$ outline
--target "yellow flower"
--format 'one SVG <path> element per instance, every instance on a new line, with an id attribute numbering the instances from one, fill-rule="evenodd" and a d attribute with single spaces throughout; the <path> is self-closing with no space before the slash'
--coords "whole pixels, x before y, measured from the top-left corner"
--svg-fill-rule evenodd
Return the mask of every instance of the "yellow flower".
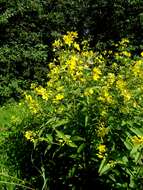
<path id="1" fill-rule="evenodd" d="M 118 57 L 119 55 L 119 53 L 117 52 L 115 52 L 115 57 Z"/>
<path id="2" fill-rule="evenodd" d="M 113 73 L 108 73 L 107 80 L 108 83 L 112 85 L 114 83 L 115 79 L 115 74 Z"/>
<path id="3" fill-rule="evenodd" d="M 82 56 L 87 57 L 88 55 L 88 51 L 84 51 L 80 54 L 82 54 Z"/>
<path id="4" fill-rule="evenodd" d="M 143 52 L 142 50 L 141 55 L 143 58 Z"/>
<path id="5" fill-rule="evenodd" d="M 101 96 L 100 95 L 97 99 L 100 101 L 101 101 L 105 102 L 105 98 Z"/>
<path id="6" fill-rule="evenodd" d="M 99 75 L 101 75 L 102 74 L 100 69 L 96 67 L 94 67 L 93 70 L 93 72 Z"/>
<path id="7" fill-rule="evenodd" d="M 136 61 L 134 66 L 133 66 L 132 70 L 135 76 L 137 76 L 142 77 L 143 75 L 143 71 L 142 67 L 143 65 L 143 61 L 141 60 L 137 60 L 139 61 Z"/>
<path id="8" fill-rule="evenodd" d="M 62 114 L 60 113 L 64 113 L 63 112 L 65 109 L 66 108 L 62 105 L 57 109 L 57 113 Z"/>
<path id="9" fill-rule="evenodd" d="M 53 87 L 54 82 L 51 78 L 47 83 L 48 88 L 49 87 Z"/>
<path id="10" fill-rule="evenodd" d="M 98 97 L 98 100 L 101 101 L 109 103 L 113 103 L 113 101 L 112 97 L 109 93 L 108 90 L 108 86 L 104 86 L 102 87 L 101 96 Z"/>
<path id="11" fill-rule="evenodd" d="M 98 148 L 99 152 L 101 153 L 105 153 L 106 151 L 106 146 L 102 144 L 100 144 Z"/>
<path id="12" fill-rule="evenodd" d="M 103 158 L 105 154 L 106 150 L 106 146 L 102 144 L 101 143 L 98 147 L 99 153 L 96 155 L 100 158 Z"/>
<path id="13" fill-rule="evenodd" d="M 56 101 L 62 100 L 64 97 L 64 95 L 62 94 L 57 94 L 55 98 Z"/>
<path id="14" fill-rule="evenodd" d="M 131 57 L 131 53 L 126 51 L 123 51 L 122 54 L 128 57 Z"/>
<path id="15" fill-rule="evenodd" d="M 88 57 L 86 58 L 90 57 L 93 57 L 95 53 L 91 50 L 89 51 L 82 51 L 81 54 L 83 57 Z"/>
<path id="16" fill-rule="evenodd" d="M 38 95 L 41 95 L 44 100 L 48 100 L 49 96 L 47 90 L 41 86 L 35 88 L 35 93 L 36 91 Z"/>
<path id="17" fill-rule="evenodd" d="M 78 37 L 78 33 L 76 32 L 70 31 L 72 32 L 67 32 L 68 35 L 74 37 L 72 38 L 77 38 Z"/>
<path id="18" fill-rule="evenodd" d="M 107 127 L 106 128 L 102 122 L 101 125 L 98 129 L 97 133 L 98 137 L 104 138 L 107 133 L 108 133 L 109 129 Z"/>
<path id="19" fill-rule="evenodd" d="M 53 47 L 58 48 L 62 46 L 62 42 L 59 40 L 55 40 L 53 44 L 52 43 Z"/>
<path id="20" fill-rule="evenodd" d="M 71 45 L 73 42 L 73 38 L 69 37 L 71 36 L 64 35 L 63 38 L 63 39 L 65 43 L 66 44 L 70 46 L 71 46 Z"/>
<path id="21" fill-rule="evenodd" d="M 76 78 L 80 79 L 83 74 L 83 73 L 79 71 L 79 73 L 77 70 L 76 74 Z"/>
<path id="22" fill-rule="evenodd" d="M 86 90 L 85 88 L 84 94 L 85 96 L 89 96 L 93 94 L 94 92 L 92 88 L 87 88 Z"/>
<path id="23" fill-rule="evenodd" d="M 124 89 L 126 90 L 123 90 L 122 94 L 124 97 L 125 101 L 129 101 L 131 98 L 131 94 L 127 91 L 129 90 Z"/>
<path id="24" fill-rule="evenodd" d="M 107 111 L 106 110 L 102 110 L 101 112 L 101 116 L 103 116 L 103 117 L 107 115 Z"/>
<path id="25" fill-rule="evenodd" d="M 93 70 L 93 80 L 98 80 L 99 79 L 101 74 L 102 74 L 100 69 L 96 67 L 94 67 Z"/>
<path id="26" fill-rule="evenodd" d="M 97 158 L 101 158 L 100 159 L 104 158 L 104 155 L 100 154 L 95 154 L 99 157 Z"/>
<path id="27" fill-rule="evenodd" d="M 97 80 L 101 77 L 99 75 L 95 74 L 93 76 L 93 80 Z"/>
<path id="28" fill-rule="evenodd" d="M 56 75 L 54 74 L 59 74 L 60 68 L 59 70 L 58 66 L 54 67 L 51 71 L 51 73 L 54 77 Z"/>
<path id="29" fill-rule="evenodd" d="M 67 32 L 67 35 L 64 35 L 63 38 L 65 44 L 69 46 L 71 46 L 72 42 L 73 43 L 75 37 L 76 39 L 78 35 L 77 32 Z"/>
<path id="30" fill-rule="evenodd" d="M 126 86 L 124 81 L 122 79 L 118 79 L 120 80 L 117 80 L 116 85 L 116 87 L 120 89 L 120 90 L 124 88 Z"/>
<path id="31" fill-rule="evenodd" d="M 131 139 L 134 144 L 139 145 L 143 144 L 143 136 L 133 136 L 132 139 Z"/>
<path id="32" fill-rule="evenodd" d="M 116 82 L 116 86 L 120 91 L 122 96 L 123 96 L 125 101 L 129 101 L 131 99 L 131 95 L 129 91 L 126 87 L 126 83 L 121 79 L 120 79 Z"/>
<path id="33" fill-rule="evenodd" d="M 38 113 L 40 110 L 39 104 L 36 102 L 37 101 L 33 99 L 31 95 L 29 95 L 25 94 L 25 98 L 28 104 L 28 106 L 31 112 L 34 114 Z"/>
<path id="34" fill-rule="evenodd" d="M 70 72 L 74 70 L 76 67 L 78 59 L 76 55 L 74 55 L 70 58 L 71 59 L 67 61 L 66 64 L 69 65 Z"/>
<path id="35" fill-rule="evenodd" d="M 134 108 L 138 107 L 138 103 L 135 101 L 134 100 L 133 105 Z"/>
<path id="36" fill-rule="evenodd" d="M 79 43 L 78 45 L 75 41 L 73 45 L 74 47 L 74 48 L 78 50 L 79 52 L 80 50 L 80 48 Z"/>
<path id="37" fill-rule="evenodd" d="M 56 66 L 55 65 L 53 62 L 50 62 L 48 65 L 49 68 L 52 69 Z"/>
<path id="38" fill-rule="evenodd" d="M 56 90 L 59 91 L 63 91 L 64 87 L 65 86 L 59 86 L 59 88 L 58 86 Z"/>
<path id="39" fill-rule="evenodd" d="M 25 94 L 25 98 L 28 102 L 32 102 L 32 96 L 30 95 Z"/>
<path id="40" fill-rule="evenodd" d="M 36 87 L 36 84 L 32 83 L 30 88 L 33 89 Z"/>
<path id="41" fill-rule="evenodd" d="M 129 43 L 129 39 L 125 38 L 122 38 L 120 44 L 123 45 L 127 43 L 128 44 Z"/>
<path id="42" fill-rule="evenodd" d="M 24 136 L 25 136 L 26 139 L 31 141 L 34 142 L 35 133 L 32 132 L 34 131 L 29 131 L 31 130 L 27 131 L 26 131 Z"/>
<path id="43" fill-rule="evenodd" d="M 85 81 L 86 83 L 86 79 L 84 78 L 80 78 L 79 80 L 84 83 Z"/>

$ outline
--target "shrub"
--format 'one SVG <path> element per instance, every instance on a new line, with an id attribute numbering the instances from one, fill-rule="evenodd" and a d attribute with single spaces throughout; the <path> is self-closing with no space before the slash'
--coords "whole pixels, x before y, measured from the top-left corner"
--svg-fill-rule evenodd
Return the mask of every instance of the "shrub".
<path id="1" fill-rule="evenodd" d="M 55 55 L 55 59 L 49 65 L 49 70 L 47 81 L 47 85 L 43 86 L 33 83 L 31 85 L 31 90 L 23 93 L 23 99 L 18 106 L 19 111 L 13 111 L 11 118 L 16 118 L 12 125 L 13 133 L 9 138 L 15 142 L 12 146 L 16 146 L 20 143 L 21 150 L 13 152 L 15 159 L 19 164 L 21 171 L 21 176 L 30 181 L 33 185 L 39 189 L 43 189 L 52 188 L 50 189 L 63 188 L 68 189 L 89 188 L 89 183 L 93 186 L 106 184 L 106 188 L 123 189 L 142 189 L 142 159 L 143 137 L 142 123 L 143 91 L 142 85 L 143 83 L 143 53 L 139 56 L 132 55 L 131 47 L 129 40 L 124 38 L 117 44 L 112 44 L 114 51 L 93 51 L 87 46 L 88 42 L 84 41 L 80 44 L 77 43 L 78 34 L 75 32 L 67 32 L 67 34 L 56 40 L 53 44 L 53 48 Z M 23 150 L 25 155 L 22 161 Z M 17 140 L 13 139 L 15 135 Z"/>
<path id="2" fill-rule="evenodd" d="M 134 36 L 134 43 L 138 44 L 143 38 L 141 35 L 143 27 L 143 8 L 143 0 L 131 0 L 133 1 L 118 0 L 114 1 L 110 0 L 88 0 L 84 1 L 78 0 L 64 0 L 60 1 L 46 0 L 19 0 L 15 1 L 11 0 L 1 0 L 0 3 L 0 45 L 0 76 L 5 79 L 6 84 L 12 80 L 17 81 L 18 88 L 22 88 L 18 80 L 24 80 L 27 87 L 31 80 L 37 81 L 44 84 L 47 71 L 47 65 L 53 56 L 51 49 L 51 43 L 55 38 L 57 36 L 64 33 L 68 30 L 77 30 L 81 37 L 90 36 L 91 46 L 94 46 L 96 42 L 103 41 L 105 42 L 110 39 L 117 39 L 123 36 Z M 15 89 L 12 88 L 6 89 L 6 93 L 2 93 L 0 97 L 2 100 L 0 103 L 1 105 L 8 100 L 11 95 L 17 99 L 17 95 L 15 95 Z"/>

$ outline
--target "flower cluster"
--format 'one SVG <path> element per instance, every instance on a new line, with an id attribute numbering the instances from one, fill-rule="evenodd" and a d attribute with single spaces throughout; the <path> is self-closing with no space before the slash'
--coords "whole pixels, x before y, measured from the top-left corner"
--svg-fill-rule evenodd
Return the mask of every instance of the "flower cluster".
<path id="1" fill-rule="evenodd" d="M 133 74 L 134 72 L 135 77 L 139 77 L 142 78 L 143 76 L 143 60 L 137 60 L 136 62 L 135 60 L 134 66 L 132 68 Z"/>
<path id="2" fill-rule="evenodd" d="M 143 136 L 133 136 L 132 139 L 133 144 L 142 145 L 143 145 Z"/>
<path id="3" fill-rule="evenodd" d="M 24 136 L 25 136 L 26 139 L 32 141 L 30 142 L 34 142 L 35 133 L 34 132 L 29 130 L 30 131 L 26 131 Z"/>
<path id="4" fill-rule="evenodd" d="M 130 146 L 126 143 L 126 139 L 130 139 L 130 144 L 141 145 L 143 144 L 143 140 L 142 136 L 132 135 L 129 131 L 132 126 L 138 127 L 142 126 L 142 121 L 137 119 L 142 117 L 143 83 L 143 53 L 139 56 L 135 56 L 131 54 L 130 48 L 128 48 L 129 40 L 124 38 L 117 44 L 113 44 L 116 48 L 115 51 L 111 50 L 106 50 L 101 52 L 91 50 L 86 44 L 86 42 L 79 44 L 77 42 L 77 32 L 69 32 L 65 35 L 64 35 L 53 43 L 54 52 L 56 56 L 49 64 L 48 80 L 44 86 L 32 83 L 30 95 L 25 94 L 26 101 L 29 108 L 32 113 L 37 114 L 35 118 L 36 122 L 40 118 L 41 125 L 40 126 L 41 134 L 35 139 L 38 141 L 45 141 L 49 144 L 55 144 L 61 146 L 61 148 L 69 146 L 74 149 L 77 148 L 77 157 L 75 157 L 75 152 L 70 149 L 72 157 L 81 159 L 83 154 L 84 149 L 87 145 L 90 150 L 95 157 L 92 159 L 101 162 L 100 173 L 104 173 L 107 170 L 113 169 L 117 164 L 126 165 L 128 161 L 125 154 L 131 156 L 133 151 L 131 150 L 132 146 Z M 28 131 L 24 134 L 27 140 L 34 141 L 34 132 L 32 131 Z M 122 143 L 123 152 L 121 153 L 120 143 Z M 134 157 L 132 157 L 132 162 L 136 161 Z M 39 126 L 33 130 L 39 130 Z"/>
<path id="5" fill-rule="evenodd" d="M 29 108 L 32 113 L 35 114 L 39 112 L 40 111 L 40 107 L 37 101 L 33 99 L 31 95 L 29 95 L 25 94 L 25 98 Z"/>
<path id="6" fill-rule="evenodd" d="M 97 156 L 99 156 L 97 157 L 102 159 L 104 157 L 106 150 L 106 146 L 104 144 L 100 144 L 98 147 L 99 152 L 98 152 Z"/>
<path id="7" fill-rule="evenodd" d="M 124 79 L 120 79 L 116 81 L 116 85 L 117 89 L 119 89 L 121 93 L 121 94 L 124 98 L 125 101 L 129 101 L 131 98 L 131 94 L 127 88 L 126 82 L 124 81 L 122 80 Z"/>
<path id="8" fill-rule="evenodd" d="M 80 51 L 80 47 L 79 44 L 74 40 L 78 38 L 78 33 L 76 32 L 67 32 L 67 34 L 65 35 L 63 35 L 62 39 L 55 40 L 53 44 L 52 44 L 54 48 L 54 52 L 56 47 L 56 49 L 63 47 L 61 46 L 63 46 L 67 45 L 68 47 L 72 47 L 77 50 Z"/>

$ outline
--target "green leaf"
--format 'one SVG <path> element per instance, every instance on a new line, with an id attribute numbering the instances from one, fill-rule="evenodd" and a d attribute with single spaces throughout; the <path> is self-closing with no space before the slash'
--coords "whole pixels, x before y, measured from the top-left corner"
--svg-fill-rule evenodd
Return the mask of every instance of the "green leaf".
<path id="1" fill-rule="evenodd" d="M 130 153 L 131 156 L 133 156 L 133 155 L 138 153 L 138 148 L 141 146 L 139 145 L 136 146 L 135 145 Z"/>
<path id="2" fill-rule="evenodd" d="M 75 147 L 76 149 L 77 145 L 71 141 L 67 141 L 66 144 L 69 145 L 69 146 L 74 148 Z"/>
<path id="3" fill-rule="evenodd" d="M 132 149 L 132 145 L 130 141 L 129 142 L 129 138 L 128 140 L 124 141 L 124 144 L 128 150 L 131 150 Z"/>
<path id="4" fill-rule="evenodd" d="M 139 15 L 140 21 L 140 23 L 143 27 L 143 13 L 140 13 Z"/>
<path id="5" fill-rule="evenodd" d="M 73 167 L 69 170 L 68 177 L 71 177 L 75 174 L 76 168 L 75 166 Z"/>
<path id="6" fill-rule="evenodd" d="M 130 128 L 130 130 L 138 136 L 143 136 L 143 129 L 139 128 L 141 129 L 134 128 Z"/>
<path id="7" fill-rule="evenodd" d="M 128 158 L 125 156 L 123 156 L 122 160 L 124 164 L 127 164 L 128 162 Z"/>
<path id="8" fill-rule="evenodd" d="M 56 130 L 57 135 L 60 139 L 61 138 L 66 141 L 67 139 L 67 138 L 63 132 Z"/>
<path id="9" fill-rule="evenodd" d="M 65 143 L 71 147 L 77 147 L 77 145 L 73 142 L 72 142 L 70 138 L 72 137 L 69 135 L 65 135 L 63 132 L 56 130 L 57 136 L 65 141 Z"/>
<path id="10" fill-rule="evenodd" d="M 140 151 L 139 153 L 138 151 L 134 156 L 135 163 L 137 163 L 141 155 Z"/>
<path id="11" fill-rule="evenodd" d="M 105 161 L 107 161 L 106 158 L 102 158 L 104 159 L 102 160 L 98 171 L 100 175 L 102 175 L 107 172 L 107 171 L 111 169 L 111 165 L 110 164 Z"/>
<path id="12" fill-rule="evenodd" d="M 102 175 L 106 173 L 107 171 L 111 169 L 111 165 L 109 163 L 103 167 L 102 168 L 99 173 L 101 174 L 99 175 Z"/>
<path id="13" fill-rule="evenodd" d="M 88 123 L 88 115 L 86 115 L 85 118 L 85 127 L 87 127 Z"/>
<path id="14" fill-rule="evenodd" d="M 62 119 L 64 120 L 57 121 L 55 125 L 53 126 L 56 128 L 64 125 L 68 123 L 69 121 L 66 119 Z"/>
<path id="15" fill-rule="evenodd" d="M 85 139 L 79 136 L 74 136 L 70 138 L 72 139 L 70 140 L 75 141 L 85 141 Z"/>
<path id="16" fill-rule="evenodd" d="M 77 154 L 73 154 L 69 156 L 70 158 L 75 159 L 78 157 Z"/>
<path id="17" fill-rule="evenodd" d="M 53 138 L 51 134 L 47 134 L 46 137 L 49 143 L 52 143 L 53 142 Z"/>
<path id="18" fill-rule="evenodd" d="M 85 147 L 85 144 L 83 143 L 78 147 L 77 152 L 77 153 L 81 153 Z"/>

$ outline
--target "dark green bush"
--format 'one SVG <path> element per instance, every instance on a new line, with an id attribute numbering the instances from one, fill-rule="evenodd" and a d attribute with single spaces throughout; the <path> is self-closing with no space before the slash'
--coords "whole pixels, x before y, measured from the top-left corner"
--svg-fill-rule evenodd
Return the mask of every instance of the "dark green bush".
<path id="1" fill-rule="evenodd" d="M 105 42 L 110 39 L 117 39 L 123 36 L 133 35 L 135 40 L 140 42 L 142 38 L 142 16 L 143 10 L 142 8 L 143 4 L 141 0 L 132 1 L 116 0 L 118 1 L 106 0 L 88 0 L 84 1 L 76 0 L 64 0 L 60 1 L 48 0 L 33 0 L 21 1 L 1 0 L 0 3 L 1 10 L 0 21 L 0 71 L 0 75 L 4 76 L 8 74 L 16 79 L 20 79 L 28 81 L 33 80 L 40 81 L 46 79 L 47 65 L 53 56 L 51 49 L 51 43 L 57 35 L 62 34 L 67 31 L 76 30 L 82 38 L 88 35 L 91 41 L 91 45 L 94 46 L 96 42 L 101 40 Z"/>

